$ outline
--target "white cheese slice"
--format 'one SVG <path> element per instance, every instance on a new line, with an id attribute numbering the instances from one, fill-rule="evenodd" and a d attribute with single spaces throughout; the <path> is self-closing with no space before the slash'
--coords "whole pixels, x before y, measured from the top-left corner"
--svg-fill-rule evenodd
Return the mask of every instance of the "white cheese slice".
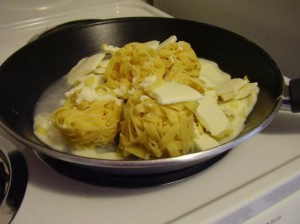
<path id="1" fill-rule="evenodd" d="M 156 40 L 152 40 L 154 41 L 145 42 L 145 46 L 146 45 L 151 48 L 156 50 L 159 46 L 160 42 Z"/>
<path id="2" fill-rule="evenodd" d="M 78 90 L 84 89 L 85 88 L 89 88 L 96 89 L 96 88 L 99 84 L 103 84 L 105 83 L 105 79 L 104 75 L 96 75 L 92 73 L 86 76 L 79 77 L 78 79 L 80 82 L 80 83 L 69 90 L 63 94 L 67 97 L 68 97 L 72 94 Z"/>
<path id="3" fill-rule="evenodd" d="M 231 79 L 231 76 L 228 74 L 224 72 L 219 68 L 218 64 L 212 61 L 202 58 L 199 59 L 201 65 L 200 76 L 202 79 L 206 81 L 209 86 L 214 86 L 218 84 Z"/>
<path id="4" fill-rule="evenodd" d="M 220 105 L 223 111 L 229 116 L 238 116 L 247 117 L 253 109 L 253 108 L 257 101 L 257 96 L 259 92 L 259 89 L 255 83 L 249 83 L 244 87 L 242 89 L 249 85 L 251 86 L 244 91 L 250 91 L 247 96 L 240 99 L 236 99 L 230 100 L 225 102 Z"/>
<path id="5" fill-rule="evenodd" d="M 236 116 L 231 119 L 227 129 L 222 134 L 218 136 L 215 136 L 221 144 L 228 142 L 235 138 L 241 133 L 244 128 L 244 123 L 246 119 L 245 117 Z"/>
<path id="6" fill-rule="evenodd" d="M 99 53 L 83 59 L 78 62 L 71 70 L 67 75 L 68 81 L 69 84 L 73 84 L 79 77 L 86 75 L 90 73 L 97 68 L 98 64 L 102 61 L 105 56 L 105 53 Z"/>
<path id="7" fill-rule="evenodd" d="M 171 43 L 173 43 L 177 41 L 177 37 L 174 35 L 171 36 L 161 43 L 158 47 L 158 49 L 159 49 Z"/>
<path id="8" fill-rule="evenodd" d="M 245 102 L 240 100 L 230 100 L 225 102 L 220 105 L 221 108 L 227 116 L 241 116 L 243 113 L 245 107 L 247 107 L 247 103 L 246 105 Z"/>
<path id="9" fill-rule="evenodd" d="M 163 105 L 177 103 L 187 102 L 192 101 L 196 101 L 202 98 L 202 94 L 197 91 L 191 87 L 186 85 L 174 82 L 164 82 L 163 84 L 156 88 L 149 91 L 148 95 L 154 98 L 159 104 Z"/>
<path id="10" fill-rule="evenodd" d="M 110 59 L 106 59 L 102 60 L 98 65 L 98 68 L 106 68 L 108 66 Z"/>
<path id="11" fill-rule="evenodd" d="M 147 88 L 148 86 L 152 85 L 156 82 L 157 78 L 157 76 L 155 75 L 149 75 L 151 76 L 147 76 L 142 82 L 138 84 L 138 87 L 141 87 L 143 89 Z"/>
<path id="12" fill-rule="evenodd" d="M 113 54 L 121 48 L 111 45 L 107 44 L 103 44 L 102 46 L 102 50 L 103 50 L 109 53 Z"/>
<path id="13" fill-rule="evenodd" d="M 205 94 L 202 99 L 198 101 L 199 105 L 195 113 L 195 114 L 197 118 L 206 130 L 214 136 L 214 135 L 218 135 L 227 128 L 229 121 L 227 117 L 220 107 L 213 99 L 211 95 L 212 94 Z"/>
<path id="14" fill-rule="evenodd" d="M 194 146 L 197 151 L 202 151 L 216 147 L 220 145 L 220 143 L 216 140 L 207 134 L 206 133 L 200 134 L 197 132 L 195 133 L 194 142 Z"/>
<path id="15" fill-rule="evenodd" d="M 97 68 L 92 72 L 99 75 L 101 74 L 102 75 L 105 73 L 106 69 L 106 68 L 99 67 L 101 68 Z"/>
<path id="16" fill-rule="evenodd" d="M 260 90 L 258 87 L 254 90 L 253 90 L 251 94 L 245 98 L 244 98 L 240 100 L 243 101 L 247 102 L 248 107 L 247 108 L 244 113 L 246 117 L 251 113 L 254 107 L 255 106 L 258 99 L 258 95 Z"/>
<path id="17" fill-rule="evenodd" d="M 248 83 L 240 89 L 234 98 L 235 99 L 240 99 L 244 98 L 248 96 L 252 93 L 255 92 L 257 92 L 258 88 L 258 84 L 256 83 Z"/>
<path id="18" fill-rule="evenodd" d="M 217 95 L 218 96 L 219 96 L 224 100 L 228 100 L 234 98 L 238 91 L 248 83 L 248 81 L 240 78 L 235 78 L 221 83 L 216 86 L 215 89 L 214 89 Z"/>

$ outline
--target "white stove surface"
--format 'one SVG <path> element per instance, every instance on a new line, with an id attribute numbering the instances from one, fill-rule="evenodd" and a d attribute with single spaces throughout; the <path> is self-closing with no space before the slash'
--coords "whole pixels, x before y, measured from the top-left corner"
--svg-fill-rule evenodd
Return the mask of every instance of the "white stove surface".
<path id="1" fill-rule="evenodd" d="M 300 116 L 289 112 L 279 112 L 273 122 L 263 131 L 234 149 L 220 161 L 208 169 L 188 179 L 168 185 L 158 187 L 139 189 L 126 189 L 96 186 L 77 181 L 55 172 L 44 165 L 31 151 L 19 145 L 28 163 L 29 171 L 29 178 L 28 185 L 22 205 L 12 223 L 19 224 L 62 223 L 66 224 L 89 223 L 186 223 L 242 223 L 246 220 L 250 223 L 298 223 L 300 222 L 285 222 L 291 220 L 291 216 L 279 209 L 275 216 L 272 212 L 266 219 L 254 220 L 261 212 L 268 208 L 273 207 L 295 195 L 300 188 L 300 152 L 299 148 Z M 0 64 L 4 61 L 9 55 L 22 46 L 35 35 L 44 31 L 50 27 L 66 21 L 88 18 L 105 18 L 135 16 L 168 16 L 168 15 L 140 1 L 121 1 L 110 3 L 104 0 L 96 5 L 97 1 L 89 0 L 89 4 L 80 10 L 81 3 L 77 1 L 65 0 L 58 6 L 50 1 L 43 1 L 49 8 L 49 15 L 45 13 L 37 19 L 33 19 L 29 14 L 21 16 L 19 20 L 0 13 Z M 67 12 L 61 13 L 55 6 L 67 9 L 67 4 L 74 3 Z M 18 5 L 22 8 L 16 10 L 38 11 L 34 6 L 25 10 L 23 5 Z M 8 10 L 7 7 L 16 7 L 16 5 L 7 4 L 5 9 L 1 1 L 0 10 Z M 0 135 L 10 138 L 0 129 Z"/>

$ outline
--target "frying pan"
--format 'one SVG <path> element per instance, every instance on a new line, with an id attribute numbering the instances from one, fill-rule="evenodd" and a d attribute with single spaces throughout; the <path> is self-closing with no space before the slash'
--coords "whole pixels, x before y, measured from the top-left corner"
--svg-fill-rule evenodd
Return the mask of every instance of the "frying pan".
<path id="1" fill-rule="evenodd" d="M 75 165 L 95 171 L 120 175 L 138 175 L 157 174 L 176 171 L 202 163 L 219 155 L 241 143 L 266 127 L 276 115 L 282 104 L 284 97 L 283 93 L 285 88 L 284 79 L 276 64 L 268 54 L 254 43 L 232 32 L 210 25 L 192 21 L 170 18 L 140 18 L 125 18 L 76 22 L 60 27 L 45 34 L 23 47 L 7 59 L 0 67 L 0 125 L 11 135 L 37 152 Z M 133 41 L 142 42 L 153 40 L 162 41 L 175 34 L 179 39 L 190 43 L 198 56 L 217 62 L 221 69 L 235 77 L 243 78 L 246 74 L 252 82 L 258 82 L 260 89 L 257 103 L 246 121 L 244 130 L 236 139 L 213 149 L 173 158 L 159 159 L 142 161 L 138 160 L 130 160 L 118 161 L 90 158 L 73 155 L 51 149 L 36 138 L 33 132 L 33 115 L 35 106 L 44 90 L 65 74 L 81 59 L 99 51 L 101 44 L 105 43 L 120 46 Z M 294 81 L 291 90 L 292 95 L 296 95 L 291 101 L 297 101 L 291 109 L 295 112 L 299 111 L 299 93 L 297 94 L 295 84 L 299 84 L 299 80 Z"/>

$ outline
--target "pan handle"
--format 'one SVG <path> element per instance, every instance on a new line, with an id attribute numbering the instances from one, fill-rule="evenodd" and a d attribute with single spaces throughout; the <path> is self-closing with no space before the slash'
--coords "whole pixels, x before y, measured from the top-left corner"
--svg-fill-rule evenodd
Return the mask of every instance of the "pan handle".
<path id="1" fill-rule="evenodd" d="M 285 81 L 284 97 L 283 101 L 282 110 L 286 110 L 291 111 L 295 113 L 300 112 L 300 78 L 292 79 L 290 79 L 286 77 L 284 77 Z"/>

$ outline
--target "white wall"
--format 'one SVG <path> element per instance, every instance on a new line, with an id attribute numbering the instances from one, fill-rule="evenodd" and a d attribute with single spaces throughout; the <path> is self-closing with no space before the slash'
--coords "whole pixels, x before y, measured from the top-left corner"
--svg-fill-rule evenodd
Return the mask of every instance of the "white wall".
<path id="1" fill-rule="evenodd" d="M 166 12 L 175 17 L 195 20 L 219 26 L 240 34 L 255 42 L 267 51 L 278 64 L 283 74 L 291 78 L 300 77 L 300 0 L 154 0 L 154 6 Z"/>

